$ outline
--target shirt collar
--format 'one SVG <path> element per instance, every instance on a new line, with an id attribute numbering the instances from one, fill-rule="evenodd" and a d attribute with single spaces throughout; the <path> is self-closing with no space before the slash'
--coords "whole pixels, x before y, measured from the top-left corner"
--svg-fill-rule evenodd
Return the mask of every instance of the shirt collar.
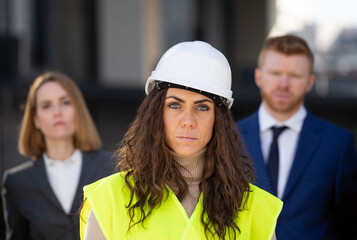
<path id="1" fill-rule="evenodd" d="M 54 166 L 61 163 L 66 164 L 67 164 L 71 165 L 76 164 L 80 162 L 82 158 L 82 153 L 79 149 L 75 149 L 75 150 L 70 157 L 64 160 L 58 160 L 49 158 L 46 152 L 43 153 L 43 157 L 46 164 L 46 165 L 50 166 Z"/>
<path id="2" fill-rule="evenodd" d="M 298 133 L 300 132 L 303 124 L 303 122 L 307 114 L 307 112 L 306 108 L 302 105 L 300 109 L 291 117 L 287 120 L 283 122 L 281 122 L 277 120 L 268 113 L 264 106 L 264 104 L 261 104 L 258 111 L 258 119 L 261 133 L 264 132 L 268 131 L 271 127 L 276 126 L 286 126 L 290 129 Z"/>

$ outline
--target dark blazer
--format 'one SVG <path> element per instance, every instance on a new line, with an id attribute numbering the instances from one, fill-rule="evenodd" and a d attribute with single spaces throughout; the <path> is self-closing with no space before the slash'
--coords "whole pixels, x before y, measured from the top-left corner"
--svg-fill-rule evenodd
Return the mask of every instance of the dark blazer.
<path id="1" fill-rule="evenodd" d="M 109 154 L 103 151 L 87 152 L 83 152 L 83 158 L 81 174 L 75 197 L 72 206 L 72 211 L 69 215 L 65 213 L 59 201 L 56 197 L 50 185 L 45 168 L 44 159 L 41 157 L 35 161 L 28 161 L 14 168 L 7 170 L 4 174 L 2 196 L 6 206 L 4 210 L 5 217 L 5 221 L 7 225 L 7 239 L 15 240 L 19 239 L 48 240 L 79 240 L 79 210 L 83 199 L 82 188 L 86 185 L 113 173 L 114 166 L 111 162 Z"/>
<path id="2" fill-rule="evenodd" d="M 278 219 L 276 233 L 278 240 L 302 240 L 355 239 L 357 231 L 356 226 L 357 184 L 357 158 L 353 143 L 353 134 L 315 116 L 308 112 L 301 131 L 294 160 L 282 200 L 284 204 L 283 209 Z M 237 126 L 247 148 L 249 154 L 255 165 L 255 181 L 258 186 L 272 193 L 272 186 L 262 154 L 259 131 L 258 112 L 238 122 Z"/>

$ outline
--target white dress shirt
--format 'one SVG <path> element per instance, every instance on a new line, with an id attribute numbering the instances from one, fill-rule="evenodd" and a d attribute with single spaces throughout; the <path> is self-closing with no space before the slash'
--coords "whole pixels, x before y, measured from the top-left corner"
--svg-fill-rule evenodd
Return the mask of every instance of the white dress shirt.
<path id="1" fill-rule="evenodd" d="M 82 164 L 82 153 L 80 150 L 76 149 L 73 153 L 68 159 L 64 160 L 57 160 L 49 158 L 46 153 L 43 153 L 44 160 L 47 174 L 52 189 L 63 208 L 63 209 L 68 215 L 71 211 L 72 205 L 78 185 L 80 177 Z"/>
<path id="2" fill-rule="evenodd" d="M 279 171 L 278 176 L 277 197 L 281 199 L 283 195 L 289 176 L 290 172 L 294 159 L 300 134 L 304 120 L 307 114 L 305 107 L 303 106 L 290 118 L 284 122 L 280 122 L 272 117 L 266 110 L 263 103 L 261 104 L 258 112 L 258 117 L 260 129 L 260 133 L 261 147 L 264 160 L 267 165 L 270 148 L 273 136 L 272 132 L 271 127 L 275 126 L 279 127 L 284 126 L 288 127 L 281 134 L 278 139 L 279 153 Z"/>

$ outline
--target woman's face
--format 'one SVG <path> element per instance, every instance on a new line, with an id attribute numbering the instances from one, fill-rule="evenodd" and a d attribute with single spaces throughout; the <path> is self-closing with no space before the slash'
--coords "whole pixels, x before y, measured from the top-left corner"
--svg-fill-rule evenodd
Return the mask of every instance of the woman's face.
<path id="1" fill-rule="evenodd" d="M 166 142 L 171 149 L 178 154 L 188 156 L 195 154 L 204 148 L 208 143 L 212 137 L 213 127 L 215 119 L 214 102 L 209 98 L 203 95 L 187 90 L 173 88 L 169 88 L 165 98 L 163 116 L 164 121 L 165 137 Z"/>
<path id="2" fill-rule="evenodd" d="M 34 121 L 35 125 L 42 133 L 47 141 L 50 140 L 58 140 L 67 139 L 72 141 L 75 130 L 75 112 L 73 104 L 71 99 L 65 90 L 57 83 L 53 81 L 45 82 L 37 91 L 36 96 L 36 113 L 34 117 Z"/>

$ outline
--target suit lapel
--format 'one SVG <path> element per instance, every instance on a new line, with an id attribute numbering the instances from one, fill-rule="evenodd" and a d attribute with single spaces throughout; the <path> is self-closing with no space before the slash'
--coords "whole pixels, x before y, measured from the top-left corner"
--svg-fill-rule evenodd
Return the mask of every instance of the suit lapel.
<path id="1" fill-rule="evenodd" d="M 49 182 L 49 181 L 43 157 L 42 156 L 34 162 L 34 170 L 32 173 L 32 178 L 34 179 L 35 183 L 37 186 L 46 197 L 57 207 L 63 211 L 63 209 L 52 188 Z"/>
<path id="2" fill-rule="evenodd" d="M 77 188 L 74 199 L 72 203 L 72 210 L 77 211 L 79 210 L 81 203 L 83 200 L 83 190 L 82 188 L 86 185 L 92 182 L 93 176 L 93 175 L 97 169 L 95 165 L 95 160 L 92 154 L 93 153 L 88 153 L 82 152 L 83 156 L 82 165 L 79 182 Z"/>
<path id="3" fill-rule="evenodd" d="M 294 160 L 287 183 L 282 200 L 284 201 L 288 196 L 301 177 L 307 166 L 310 161 L 312 155 L 315 150 L 321 139 L 320 131 L 322 127 L 317 123 L 315 118 L 312 114 L 308 112 L 301 131 L 296 152 Z"/>
<path id="4" fill-rule="evenodd" d="M 245 141 L 248 152 L 254 163 L 255 173 L 255 180 L 257 185 L 262 188 L 271 193 L 273 192 L 272 184 L 271 183 L 265 163 L 263 157 L 261 149 L 260 130 L 257 111 L 246 121 L 246 122 L 242 124 L 241 132 Z"/>

